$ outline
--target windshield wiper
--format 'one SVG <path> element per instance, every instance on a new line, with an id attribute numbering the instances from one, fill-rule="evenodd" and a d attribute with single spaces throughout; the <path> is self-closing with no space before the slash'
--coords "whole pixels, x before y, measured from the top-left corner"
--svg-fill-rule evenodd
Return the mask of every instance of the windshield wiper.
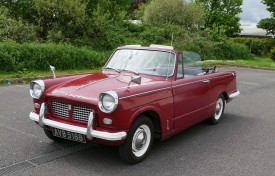
<path id="1" fill-rule="evenodd" d="M 116 71 L 116 72 L 120 73 L 121 72 L 117 69 L 110 67 L 106 67 L 102 69 L 107 69 Z"/>
<path id="2" fill-rule="evenodd" d="M 133 73 L 137 75 L 139 75 L 139 73 L 138 72 L 126 69 L 123 69 L 120 71 L 124 71 Z"/>

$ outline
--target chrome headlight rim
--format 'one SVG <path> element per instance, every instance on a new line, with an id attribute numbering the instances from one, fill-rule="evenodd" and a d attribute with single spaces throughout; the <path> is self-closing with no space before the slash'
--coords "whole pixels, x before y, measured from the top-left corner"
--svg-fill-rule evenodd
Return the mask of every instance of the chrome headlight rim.
<path id="1" fill-rule="evenodd" d="M 30 94 L 32 98 L 36 99 L 40 99 L 43 94 L 44 94 L 45 88 L 45 84 L 43 80 L 34 80 L 36 81 L 31 81 L 30 86 Z M 41 87 L 41 92 L 39 96 L 35 96 L 34 93 L 34 85 L 37 84 Z"/>
<path id="2" fill-rule="evenodd" d="M 108 91 L 104 92 L 99 95 L 99 99 L 98 104 L 100 110 L 105 113 L 109 114 L 113 112 L 117 109 L 118 103 L 118 96 L 116 92 L 112 91 Z M 105 108 L 103 104 L 103 100 L 104 96 L 107 96 L 105 95 L 111 96 L 114 100 L 114 105 L 112 109 L 113 110 L 109 110 Z"/>

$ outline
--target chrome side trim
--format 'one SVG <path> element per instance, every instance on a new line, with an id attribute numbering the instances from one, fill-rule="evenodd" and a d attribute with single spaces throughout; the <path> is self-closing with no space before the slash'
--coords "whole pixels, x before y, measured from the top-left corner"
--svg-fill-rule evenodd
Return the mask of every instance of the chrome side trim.
<path id="1" fill-rule="evenodd" d="M 175 85 L 171 88 L 175 88 L 183 86 L 188 85 L 195 83 L 201 82 L 206 79 L 200 79 L 202 80 L 199 80 L 191 82 L 181 84 L 177 85 Z M 211 78 L 207 78 L 207 80 L 211 81 L 212 80 L 217 78 L 221 78 L 229 76 L 230 75 L 224 75 L 222 76 L 218 76 Z"/>
<path id="2" fill-rule="evenodd" d="M 229 95 L 230 100 L 231 99 L 235 98 L 240 95 L 240 91 L 236 91 L 238 92 L 235 92 Z"/>
<path id="3" fill-rule="evenodd" d="M 33 112 L 32 111 L 29 115 L 30 119 L 39 123 L 40 124 L 41 124 L 56 128 L 81 134 L 86 135 L 88 140 L 92 140 L 93 137 L 102 139 L 110 141 L 117 141 L 126 138 L 127 134 L 126 132 L 118 132 L 114 133 L 104 132 L 92 129 L 94 115 L 92 111 L 89 118 L 89 122 L 87 128 L 81 127 L 76 126 L 62 123 L 47 119 L 44 118 L 44 114 L 43 116 L 39 116 L 39 115 Z"/>
<path id="4" fill-rule="evenodd" d="M 204 107 L 191 112 L 185 114 L 181 116 L 175 118 L 175 120 L 186 116 L 197 112 L 206 108 L 208 108 L 214 104 L 216 104 L 216 101 L 215 103 L 211 103 L 210 105 Z"/>
<path id="5" fill-rule="evenodd" d="M 131 95 L 119 98 L 120 100 L 123 99 L 124 99 L 136 96 L 148 94 L 155 92 L 159 92 L 159 91 L 171 89 L 171 87 L 165 87 L 167 88 L 163 88 L 154 90 L 141 93 Z"/>
<path id="6" fill-rule="evenodd" d="M 200 82 L 200 84 L 203 80 L 202 78 L 201 80 L 190 82 L 177 85 L 175 85 L 171 88 L 175 88 L 180 87 L 186 85 L 190 85 L 191 84 Z"/>
<path id="7" fill-rule="evenodd" d="M 90 82 L 79 87 L 74 90 L 78 90 L 85 87 L 90 85 L 93 84 L 101 82 L 115 77 L 114 75 L 114 77 L 110 77 L 96 81 Z M 92 73 L 91 75 L 93 75 Z"/>

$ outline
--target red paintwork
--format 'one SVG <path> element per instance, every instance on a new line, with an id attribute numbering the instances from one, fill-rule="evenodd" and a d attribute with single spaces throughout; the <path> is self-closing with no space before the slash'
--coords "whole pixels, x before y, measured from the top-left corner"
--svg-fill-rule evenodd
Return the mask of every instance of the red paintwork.
<path id="1" fill-rule="evenodd" d="M 110 132 L 125 131 L 127 132 L 135 119 L 142 113 L 149 111 L 153 111 L 158 115 L 161 128 L 161 139 L 163 140 L 185 129 L 190 126 L 203 120 L 214 114 L 216 100 L 219 94 L 224 93 L 228 101 L 230 101 L 228 97 L 229 94 L 237 91 L 236 86 L 236 77 L 232 75 L 233 71 L 212 73 L 190 78 L 183 78 L 177 79 L 175 74 L 167 80 L 163 77 L 145 75 L 141 75 L 142 79 L 141 86 L 131 82 L 130 89 L 128 86 L 132 74 L 124 72 L 118 73 L 111 71 L 102 71 L 102 72 L 45 80 L 46 90 L 43 97 L 39 100 L 34 100 L 34 102 L 40 103 L 53 99 L 83 106 L 92 107 L 95 111 L 96 120 L 94 128 L 98 130 Z M 112 90 L 117 92 L 119 99 L 119 103 L 117 108 L 112 114 L 105 114 L 98 109 L 98 102 L 99 94 L 108 90 Z M 62 120 L 64 119 L 48 116 L 53 120 L 82 127 L 86 127 L 86 123 L 80 123 L 70 120 Z M 120 145 L 123 141 L 110 142 L 98 139 L 95 142 L 112 145 Z M 103 118 L 109 118 L 113 120 L 112 125 L 107 125 L 103 123 Z M 173 50 L 172 52 L 176 53 L 177 59 L 180 52 Z M 203 80 L 210 80 L 210 84 L 204 83 Z M 51 114 L 51 108 L 48 106 L 49 114 Z M 35 113 L 39 113 L 39 109 L 35 109 Z"/>

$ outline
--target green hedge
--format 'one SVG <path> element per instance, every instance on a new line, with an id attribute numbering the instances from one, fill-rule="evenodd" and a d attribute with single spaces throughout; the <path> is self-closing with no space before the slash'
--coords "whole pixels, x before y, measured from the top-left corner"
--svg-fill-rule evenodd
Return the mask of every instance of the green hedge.
<path id="1" fill-rule="evenodd" d="M 275 61 L 275 47 L 273 47 L 270 52 L 271 59 L 274 61 Z"/>
<path id="2" fill-rule="evenodd" d="M 251 53 L 259 56 L 266 55 L 268 55 L 270 51 L 275 45 L 275 39 L 269 38 L 244 38 L 238 37 L 240 38 L 235 38 L 229 39 L 232 41 L 237 43 L 241 43 L 244 44 L 250 49 Z"/>
<path id="3" fill-rule="evenodd" d="M 180 38 L 185 35 L 186 32 L 180 27 L 173 25 L 169 25 L 167 24 L 159 26 L 147 25 L 142 24 L 138 25 L 133 24 L 125 22 L 121 24 L 105 24 L 100 30 L 100 35 L 96 36 L 97 37 L 92 38 L 92 42 L 90 41 L 86 43 L 90 45 L 98 50 L 111 50 L 119 46 L 133 44 L 140 44 L 144 46 L 147 46 L 151 44 L 171 44 L 172 32 L 174 35 L 174 39 Z"/>
<path id="4" fill-rule="evenodd" d="M 236 43 L 229 41 L 219 42 L 215 42 L 211 41 L 206 38 L 201 37 L 189 42 L 185 45 L 182 45 L 180 48 L 184 49 L 182 50 L 194 51 L 200 54 L 202 58 L 202 60 L 236 60 L 240 59 L 245 60 L 250 58 L 250 53 L 248 47 L 242 44 Z"/>
<path id="5" fill-rule="evenodd" d="M 0 72 L 13 72 L 25 70 L 48 70 L 50 65 L 55 66 L 57 70 L 76 69 L 92 69 L 101 67 L 104 64 L 110 53 L 111 52 L 97 52 L 89 49 L 85 47 L 79 48 L 75 47 L 71 45 L 55 44 L 51 43 L 45 44 L 33 44 L 35 43 L 27 44 L 19 44 L 8 42 L 2 42 L 0 45 Z"/>

